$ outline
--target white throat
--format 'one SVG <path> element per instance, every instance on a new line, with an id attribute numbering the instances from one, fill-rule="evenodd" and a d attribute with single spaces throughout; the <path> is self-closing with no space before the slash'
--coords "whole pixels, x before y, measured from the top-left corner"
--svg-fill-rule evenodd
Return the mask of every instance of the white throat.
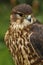
<path id="1" fill-rule="evenodd" d="M 24 20 L 21 24 L 16 22 L 12 22 L 13 29 L 23 29 L 23 28 L 28 26 L 29 25 L 30 25 L 29 21 L 25 19 Z"/>

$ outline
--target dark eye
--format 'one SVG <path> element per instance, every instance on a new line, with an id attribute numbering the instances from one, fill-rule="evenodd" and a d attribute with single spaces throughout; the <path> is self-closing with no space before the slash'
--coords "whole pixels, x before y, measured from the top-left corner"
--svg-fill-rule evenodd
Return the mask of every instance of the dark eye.
<path id="1" fill-rule="evenodd" d="M 22 17 L 24 15 L 21 13 L 18 14 Z"/>

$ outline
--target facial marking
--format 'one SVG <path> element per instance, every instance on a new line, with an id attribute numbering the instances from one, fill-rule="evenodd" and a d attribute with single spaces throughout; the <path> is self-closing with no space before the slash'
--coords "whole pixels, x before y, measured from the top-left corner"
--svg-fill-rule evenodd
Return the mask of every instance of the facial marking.
<path id="1" fill-rule="evenodd" d="M 29 25 L 33 24 L 34 20 L 34 16 L 33 18 L 31 14 L 30 15 L 26 15 L 22 14 L 24 16 L 21 16 L 21 13 L 17 13 L 13 16 L 16 16 L 16 20 L 12 20 L 14 21 L 11 23 L 15 24 L 13 26 L 15 30 L 15 28 L 18 29 L 23 29 L 23 28 L 28 26 Z M 9 16 L 12 18 L 10 19 L 14 18 L 12 16 L 14 15 Z"/>
<path id="2" fill-rule="evenodd" d="M 19 14 L 16 14 L 17 18 L 20 19 L 21 18 Z"/>

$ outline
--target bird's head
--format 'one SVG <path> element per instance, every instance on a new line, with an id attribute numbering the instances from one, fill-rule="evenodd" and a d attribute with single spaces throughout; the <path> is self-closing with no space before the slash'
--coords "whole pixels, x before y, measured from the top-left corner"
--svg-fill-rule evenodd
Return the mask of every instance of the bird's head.
<path id="1" fill-rule="evenodd" d="M 18 24 L 26 26 L 29 25 L 33 24 L 36 20 L 34 16 L 33 17 L 33 12 L 31 6 L 26 4 L 23 4 L 19 5 L 13 8 L 11 13 L 10 18 L 11 24 Z"/>

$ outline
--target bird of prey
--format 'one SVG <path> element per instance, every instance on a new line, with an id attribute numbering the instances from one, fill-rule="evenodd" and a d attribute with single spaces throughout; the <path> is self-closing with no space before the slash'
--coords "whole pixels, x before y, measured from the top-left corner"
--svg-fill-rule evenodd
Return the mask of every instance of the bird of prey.
<path id="1" fill-rule="evenodd" d="M 43 65 L 43 24 L 40 23 L 35 17 L 33 13 L 32 8 L 30 5 L 26 4 L 21 4 L 19 5 L 18 5 L 12 9 L 10 17 L 10 24 L 8 29 L 5 35 L 5 39 L 4 37 L 7 46 L 9 49 L 12 55 L 13 59 L 15 63 L 15 65 Z"/>

